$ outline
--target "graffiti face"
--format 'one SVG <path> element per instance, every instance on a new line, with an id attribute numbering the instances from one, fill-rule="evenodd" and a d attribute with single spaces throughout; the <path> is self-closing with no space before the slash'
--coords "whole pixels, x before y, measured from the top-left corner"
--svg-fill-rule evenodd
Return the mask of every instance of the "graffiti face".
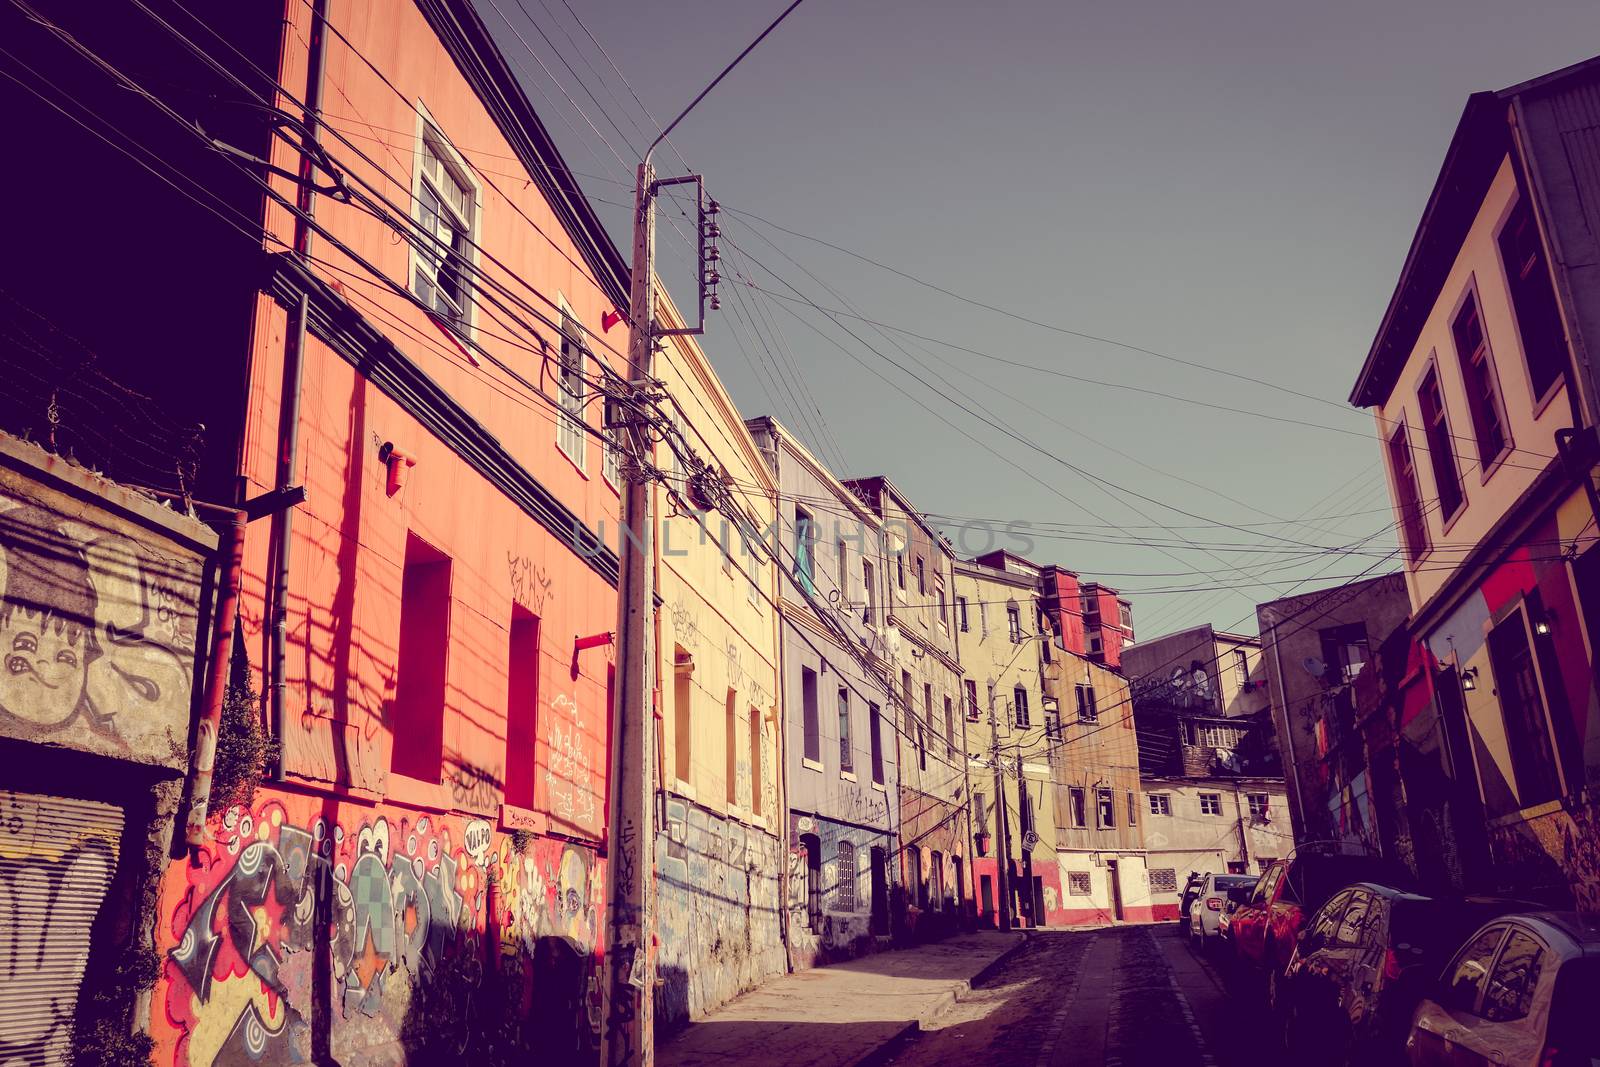
<path id="1" fill-rule="evenodd" d="M 176 758 L 170 736 L 184 732 L 190 703 L 199 564 L 156 557 L 130 539 L 75 521 L 64 521 L 46 509 L 29 504 L 8 507 L 0 497 L 0 729 L 27 737 L 67 734 L 87 747 L 141 754 L 167 763 Z"/>

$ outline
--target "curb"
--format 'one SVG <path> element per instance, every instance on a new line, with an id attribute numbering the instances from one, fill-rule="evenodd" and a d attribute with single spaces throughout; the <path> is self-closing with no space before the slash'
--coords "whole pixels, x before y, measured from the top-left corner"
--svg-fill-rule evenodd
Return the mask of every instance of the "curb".
<path id="1" fill-rule="evenodd" d="M 983 981 L 1014 955 L 1025 947 L 1031 934 L 1026 931 L 1016 931 L 1024 936 L 991 960 L 970 978 L 954 981 L 935 1003 L 921 1012 L 900 1030 L 850 1063 L 850 1067 L 878 1067 L 902 1050 L 908 1043 L 925 1029 L 927 1023 L 947 1010 L 969 993 L 974 985 Z"/>

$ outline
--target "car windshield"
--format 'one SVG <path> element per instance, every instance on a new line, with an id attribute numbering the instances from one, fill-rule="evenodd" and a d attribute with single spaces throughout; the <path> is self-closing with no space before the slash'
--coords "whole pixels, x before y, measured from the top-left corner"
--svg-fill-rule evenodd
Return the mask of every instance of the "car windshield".
<path id="1" fill-rule="evenodd" d="M 1600 1002 L 1600 960 L 1582 958 L 1568 961 L 1559 972 L 1554 993 L 1547 1042 L 1579 1061 L 1600 1059 L 1600 1029 L 1593 1024 L 1594 1005 Z"/>
<path id="2" fill-rule="evenodd" d="M 1397 948 L 1407 948 L 1429 960 L 1443 961 L 1444 956 L 1456 949 L 1478 927 L 1503 915 L 1519 910 L 1519 905 L 1514 901 L 1470 900 L 1445 899 L 1400 899 L 1395 902 L 1390 929 L 1390 944 Z"/>
<path id="3" fill-rule="evenodd" d="M 1257 876 L 1228 875 L 1229 876 L 1217 876 L 1214 880 L 1214 888 L 1216 892 L 1224 893 L 1232 889 L 1246 887 L 1252 887 L 1258 880 Z"/>

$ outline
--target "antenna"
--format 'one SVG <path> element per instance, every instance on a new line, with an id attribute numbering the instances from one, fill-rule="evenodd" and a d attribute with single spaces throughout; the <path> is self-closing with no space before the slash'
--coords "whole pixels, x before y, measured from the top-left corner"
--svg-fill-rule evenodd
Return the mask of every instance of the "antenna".
<path id="1" fill-rule="evenodd" d="M 1327 665 L 1319 658 L 1315 656 L 1308 656 L 1302 661 L 1302 665 L 1305 670 L 1314 677 L 1320 679 L 1327 673 Z"/>

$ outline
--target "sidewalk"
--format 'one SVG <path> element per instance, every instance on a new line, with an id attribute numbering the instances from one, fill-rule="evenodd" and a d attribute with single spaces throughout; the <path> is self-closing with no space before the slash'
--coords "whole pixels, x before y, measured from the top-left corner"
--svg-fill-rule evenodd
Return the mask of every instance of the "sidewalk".
<path id="1" fill-rule="evenodd" d="M 662 1067 L 689 1067 L 754 1062 L 782 1063 L 785 1067 L 816 1065 L 857 1067 L 878 1057 L 893 1042 L 918 1030 L 923 1022 L 954 1003 L 981 975 L 1024 944 L 1025 934 L 980 932 L 904 950 L 885 952 L 827 967 L 786 975 L 738 998 L 657 1047 L 656 1061 Z"/>

